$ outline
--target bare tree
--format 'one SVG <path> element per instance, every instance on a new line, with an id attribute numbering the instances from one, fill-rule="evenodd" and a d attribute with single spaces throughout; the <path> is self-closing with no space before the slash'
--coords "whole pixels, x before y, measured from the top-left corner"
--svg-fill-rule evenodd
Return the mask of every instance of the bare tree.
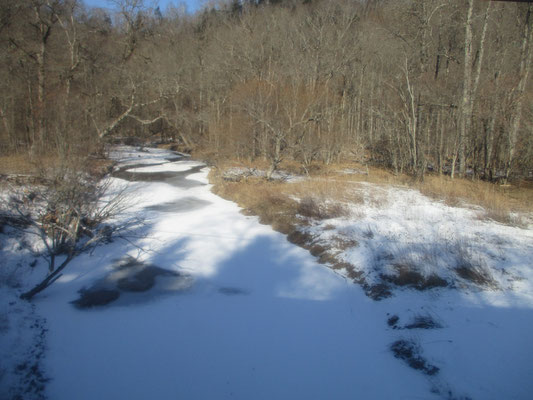
<path id="1" fill-rule="evenodd" d="M 532 17 L 533 5 L 528 4 L 523 30 L 520 57 L 519 79 L 514 94 L 514 106 L 511 118 L 511 124 L 508 136 L 508 156 L 506 161 L 505 176 L 505 180 L 508 181 L 516 151 L 517 139 L 521 121 L 524 98 L 524 94 L 530 71 L 533 51 L 532 44 L 533 40 Z"/>
<path id="2" fill-rule="evenodd" d="M 113 235 L 126 229 L 133 221 L 117 225 L 106 224 L 110 220 L 124 210 L 126 199 L 122 191 L 110 196 L 109 189 L 109 181 L 97 181 L 84 173 L 62 168 L 47 178 L 44 186 L 36 187 L 29 193 L 14 191 L 9 198 L 9 202 L 3 205 L 4 211 L 11 219 L 15 219 L 27 234 L 38 236 L 45 250 L 40 253 L 48 262 L 48 274 L 42 281 L 30 290 L 22 294 L 21 298 L 28 300 L 48 287 L 61 277 L 62 272 L 75 257 L 111 239 Z"/>
<path id="3" fill-rule="evenodd" d="M 111 136 L 139 136 L 160 135 L 188 149 L 200 149 L 223 156 L 253 159 L 261 157 L 271 162 L 275 170 L 281 159 L 292 158 L 307 168 L 311 162 L 330 162 L 343 159 L 368 162 L 422 177 L 428 167 L 441 173 L 462 174 L 471 165 L 476 176 L 489 178 L 501 171 L 510 179 L 533 167 L 529 136 L 531 87 L 529 83 L 531 30 L 525 20 L 527 8 L 515 4 L 468 1 L 463 4 L 443 0 L 352 2 L 338 0 L 300 4 L 293 2 L 264 3 L 261 7 L 245 1 L 238 7 L 223 3 L 191 16 L 180 12 L 156 13 L 145 0 L 111 0 L 115 12 L 83 8 L 79 0 L 6 0 L 0 7 L 0 49 L 4 62 L 0 66 L 0 132 L 3 152 L 28 148 L 39 141 L 65 154 L 74 151 L 90 151 Z"/>

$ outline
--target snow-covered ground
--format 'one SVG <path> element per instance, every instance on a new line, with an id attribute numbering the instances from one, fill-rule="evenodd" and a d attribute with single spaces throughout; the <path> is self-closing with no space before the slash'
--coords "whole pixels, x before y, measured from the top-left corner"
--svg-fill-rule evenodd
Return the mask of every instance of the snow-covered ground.
<path id="1" fill-rule="evenodd" d="M 530 262 L 533 252 L 533 224 L 527 228 L 500 224 L 486 218 L 484 210 L 479 207 L 462 208 L 449 206 L 421 195 L 419 191 L 391 186 L 387 187 L 361 182 L 354 184 L 353 195 L 362 202 L 358 204 L 347 204 L 349 215 L 340 218 L 317 221 L 303 230 L 312 236 L 315 243 L 339 243 L 341 247 L 333 251 L 338 258 L 354 265 L 370 285 L 381 281 L 380 276 L 396 276 L 399 269 L 407 269 L 424 277 L 435 276 L 464 291 L 480 291 L 475 278 L 488 280 L 480 287 L 499 288 L 525 305 L 533 303 L 533 269 Z M 457 273 L 457 268 L 461 271 L 471 269 L 479 275 L 473 276 Z M 345 246 L 354 241 L 357 246 Z M 504 294 L 497 291 L 497 296 Z M 529 216 L 524 216 L 525 222 Z"/>
<path id="2" fill-rule="evenodd" d="M 468 210 L 451 209 L 428 200 L 413 191 L 385 192 L 386 201 L 358 205 L 358 218 L 331 220 L 327 231 L 317 229 L 317 234 L 353 235 L 361 245 L 343 255 L 353 263 L 365 264 L 373 259 L 368 246 L 374 245 L 396 255 L 419 261 L 416 249 L 426 246 L 438 255 L 440 240 L 455 241 L 459 236 L 481 255 L 480 245 L 493 250 L 483 262 L 494 269 L 501 290 L 482 291 L 467 285 L 459 290 L 443 288 L 428 291 L 396 290 L 394 296 L 377 302 L 366 297 L 361 288 L 315 260 L 309 252 L 288 242 L 285 236 L 258 222 L 258 218 L 242 215 L 236 205 L 213 194 L 207 181 L 207 168 L 191 160 L 173 161 L 176 154 L 163 150 L 120 147 L 112 154 L 120 163 L 135 168 L 135 178 L 130 181 L 114 178 L 115 187 L 126 187 L 134 200 L 127 213 L 145 216 L 143 228 L 127 241 L 118 240 L 72 261 L 62 278 L 35 298 L 33 307 L 16 299 L 16 277 L 30 287 L 44 272 L 44 265 L 25 266 L 33 260 L 14 239 L 2 234 L 2 259 L 6 262 L 0 294 L 0 371 L 1 398 L 10 398 L 20 359 L 37 360 L 42 381 L 48 380 L 44 394 L 51 399 L 345 399 L 529 399 L 533 390 L 533 346 L 529 337 L 533 327 L 532 274 L 529 262 L 533 255 L 532 231 L 507 227 L 474 218 Z M 129 293 L 105 306 L 81 310 L 70 303 L 79 297 L 78 291 L 106 279 L 126 258 L 179 273 L 188 283 L 169 291 Z M 413 344 L 427 362 L 440 370 L 432 376 L 408 367 L 405 361 L 395 358 L 389 347 L 401 340 Z M 440 328 L 433 329 L 406 328 L 426 316 Z M 23 399 L 40 398 L 44 393 L 30 390 Z M 176 172 L 180 179 L 170 179 L 168 174 L 155 179 L 162 172 Z"/>
<path id="3" fill-rule="evenodd" d="M 232 167 L 225 170 L 223 176 L 223 180 L 235 181 L 239 181 L 244 178 L 267 178 L 267 171 L 254 168 L 238 167 Z M 278 181 L 290 183 L 302 182 L 306 178 L 300 175 L 295 175 L 282 170 L 276 170 L 271 175 L 270 179 L 274 181 Z"/>

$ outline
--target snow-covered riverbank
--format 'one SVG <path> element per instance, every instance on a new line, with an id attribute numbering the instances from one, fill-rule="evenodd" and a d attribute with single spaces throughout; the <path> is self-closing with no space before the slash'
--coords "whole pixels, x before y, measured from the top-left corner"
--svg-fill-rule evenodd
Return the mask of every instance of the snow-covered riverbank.
<path id="1" fill-rule="evenodd" d="M 200 163 L 183 158 L 177 162 L 175 153 L 164 150 L 120 147 L 112 155 L 122 167 L 132 167 L 114 180 L 116 187 L 126 187 L 133 201 L 128 213 L 145 216 L 145 226 L 128 242 L 118 240 L 74 260 L 62 278 L 35 299 L 36 313 L 46 320 L 46 342 L 42 370 L 49 379 L 44 394 L 51 399 L 305 399 L 430 399 L 434 398 L 527 399 L 532 391 L 533 349 L 528 335 L 533 327 L 533 302 L 527 294 L 509 291 L 463 293 L 442 288 L 424 292 L 402 291 L 378 303 L 365 296 L 361 288 L 321 264 L 305 250 L 288 242 L 285 236 L 258 222 L 258 218 L 242 215 L 236 205 L 212 194 L 207 179 L 208 170 Z M 125 257 L 187 276 L 189 284 L 155 297 L 150 291 L 128 294 L 128 301 L 80 310 L 70 303 L 78 298 L 78 291 L 109 275 Z M 413 343 L 427 363 L 440 369 L 432 376 L 408 367 L 404 361 L 395 358 L 389 347 L 398 342 Z M 407 326 L 427 315 L 439 325 L 434 330 Z M 7 326 L 1 334 L 15 344 L 16 326 Z M 16 247 L 3 246 L 6 261 L 15 258 Z M 2 298 L 13 300 L 13 289 L 2 286 Z M 16 304 L 3 306 L 4 315 L 11 315 Z M 388 322 L 394 315 L 400 319 L 395 323 Z M 22 335 L 31 331 L 22 325 Z M 3 355 L 11 350 L 2 345 Z M 6 371 L 14 365 L 4 364 Z"/>

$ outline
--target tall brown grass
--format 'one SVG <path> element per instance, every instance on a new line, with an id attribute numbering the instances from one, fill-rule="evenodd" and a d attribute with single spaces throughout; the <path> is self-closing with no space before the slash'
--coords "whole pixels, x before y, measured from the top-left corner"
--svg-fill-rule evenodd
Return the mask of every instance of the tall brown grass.
<path id="1" fill-rule="evenodd" d="M 284 233 L 288 233 L 292 232 L 297 224 L 296 218 L 298 202 L 285 194 L 283 190 L 285 185 L 281 183 L 268 182 L 262 179 L 249 179 L 244 182 L 228 182 L 223 180 L 219 170 L 212 169 L 210 173 L 210 180 L 214 185 L 213 191 L 222 197 L 236 202 L 241 207 L 245 213 L 259 216 L 261 222 L 267 224 L 272 225 L 274 229 Z"/>
<path id="2" fill-rule="evenodd" d="M 466 205 L 471 205 L 483 207 L 485 217 L 502 223 L 511 224 L 519 222 L 514 220 L 511 213 L 515 212 L 524 213 L 528 213 L 533 211 L 533 190 L 527 187 L 509 186 L 503 186 L 477 180 L 461 179 L 453 179 L 443 176 L 428 176 L 421 182 L 414 185 L 422 193 L 432 198 L 445 201 L 449 205 L 453 206 Z"/>
<path id="3" fill-rule="evenodd" d="M 60 168 L 65 168 L 77 171 L 83 171 L 96 177 L 100 178 L 110 171 L 113 162 L 103 157 L 96 157 L 87 155 L 83 156 L 77 156 L 61 157 L 57 154 L 51 153 L 52 154 L 40 155 L 32 157 L 26 152 L 12 154 L 0 156 L 0 178 L 3 176 L 15 183 L 20 183 L 42 181 L 43 173 L 50 170 Z"/>
<path id="4" fill-rule="evenodd" d="M 256 178 L 248 179 L 239 183 L 231 184 L 218 178 L 215 188 L 222 195 L 237 202 L 243 207 L 258 215 L 267 214 L 266 219 L 272 219 L 274 214 L 287 216 L 298 212 L 298 202 L 294 199 L 307 199 L 307 205 L 313 203 L 318 207 L 327 203 L 335 202 L 341 204 L 359 204 L 365 201 L 358 183 L 363 182 L 373 183 L 382 186 L 394 185 L 416 189 L 426 196 L 442 201 L 451 206 L 478 206 L 483 208 L 482 218 L 488 218 L 502 223 L 520 225 L 520 221 L 513 217 L 512 212 L 525 213 L 533 213 L 533 188 L 526 186 L 503 186 L 482 181 L 429 175 L 422 181 L 416 181 L 406 175 L 395 175 L 383 169 L 350 164 L 337 164 L 328 166 L 320 165 L 312 168 L 308 179 L 293 183 L 271 182 Z M 385 202 L 376 191 L 374 198 L 365 199 L 378 207 L 383 206 Z M 227 161 L 219 167 L 219 171 L 236 164 Z M 361 172 L 353 174 L 343 174 L 342 171 L 350 168 Z M 239 166 L 251 167 L 252 163 L 240 161 Z M 317 209 L 315 213 L 316 218 L 322 213 Z M 290 169 L 294 171 L 296 167 L 291 164 Z M 280 208 L 287 207 L 285 211 Z M 255 167 L 261 168 L 260 164 Z"/>
<path id="5" fill-rule="evenodd" d="M 6 175 L 17 174 L 27 174 L 32 173 L 35 169 L 28 155 L 29 154 L 20 153 L 16 154 L 4 155 L 0 156 L 0 174 Z"/>

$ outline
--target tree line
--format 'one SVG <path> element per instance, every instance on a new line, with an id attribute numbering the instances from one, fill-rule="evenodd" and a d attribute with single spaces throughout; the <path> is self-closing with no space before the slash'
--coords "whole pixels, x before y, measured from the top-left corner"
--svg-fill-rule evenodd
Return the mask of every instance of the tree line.
<path id="1" fill-rule="evenodd" d="M 284 159 L 296 160 L 305 171 L 315 162 L 359 161 L 422 177 L 429 172 L 494 180 L 525 176 L 533 170 L 533 112 L 530 73 L 533 48 L 532 5 L 521 3 L 480 1 L 416 0 L 238 0 L 212 5 L 191 16 L 175 6 L 164 11 L 147 7 L 142 0 L 111 0 L 112 10 L 88 8 L 78 0 L 3 0 L 0 5 L 0 153 L 25 152 L 32 154 L 53 151 L 64 156 L 97 152 L 104 141 L 114 137 L 155 137 L 176 142 L 185 150 L 202 150 L 217 156 L 268 160 L 272 173 Z"/>

